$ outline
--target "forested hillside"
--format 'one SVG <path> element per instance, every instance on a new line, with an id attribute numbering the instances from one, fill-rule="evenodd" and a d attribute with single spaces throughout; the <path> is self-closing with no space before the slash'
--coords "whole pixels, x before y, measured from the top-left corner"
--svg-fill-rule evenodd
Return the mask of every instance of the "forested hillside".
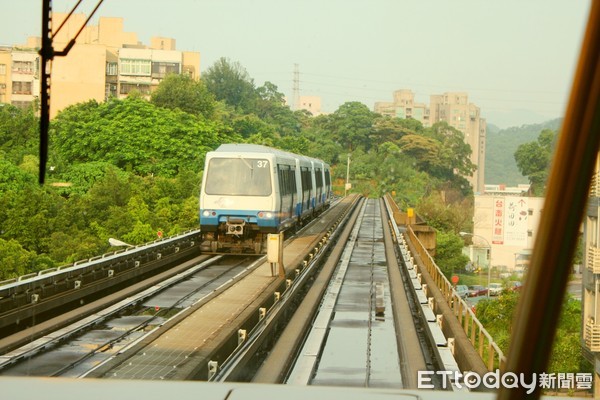
<path id="1" fill-rule="evenodd" d="M 562 120 L 559 118 L 540 124 L 523 125 L 519 127 L 513 127 L 500 130 L 496 127 L 492 125 L 488 126 L 486 145 L 485 184 L 505 184 L 509 186 L 515 186 L 518 184 L 525 184 L 529 183 L 528 178 L 523 176 L 518 170 L 514 155 L 519 145 L 529 142 L 535 141 L 542 130 L 547 129 L 557 131 L 560 127 Z"/>

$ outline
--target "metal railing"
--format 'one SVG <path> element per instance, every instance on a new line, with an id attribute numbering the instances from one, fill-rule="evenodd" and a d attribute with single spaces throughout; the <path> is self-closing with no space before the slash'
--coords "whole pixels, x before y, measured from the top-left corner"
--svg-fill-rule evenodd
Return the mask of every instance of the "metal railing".
<path id="1" fill-rule="evenodd" d="M 460 323 L 464 331 L 474 347 L 486 365 L 489 371 L 493 371 L 496 368 L 504 369 L 506 359 L 502 351 L 491 336 L 482 325 L 471 308 L 454 290 L 452 285 L 437 266 L 429 253 L 422 244 L 409 225 L 406 232 L 422 262 L 422 266 L 426 269 L 440 291 L 451 310 Z"/>

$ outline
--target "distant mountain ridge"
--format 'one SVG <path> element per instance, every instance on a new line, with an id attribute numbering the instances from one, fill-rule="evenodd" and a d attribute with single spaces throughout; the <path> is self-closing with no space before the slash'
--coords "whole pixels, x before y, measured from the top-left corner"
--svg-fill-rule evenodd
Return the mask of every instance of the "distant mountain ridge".
<path id="1" fill-rule="evenodd" d="M 559 118 L 536 124 L 529 124 L 502 129 L 490 123 L 487 127 L 486 150 L 485 179 L 485 184 L 505 184 L 508 186 L 515 186 L 518 184 L 525 184 L 529 183 L 527 177 L 523 177 L 518 169 L 514 158 L 514 154 L 519 145 L 536 140 L 542 130 L 547 129 L 558 130 L 562 123 L 563 118 Z"/>

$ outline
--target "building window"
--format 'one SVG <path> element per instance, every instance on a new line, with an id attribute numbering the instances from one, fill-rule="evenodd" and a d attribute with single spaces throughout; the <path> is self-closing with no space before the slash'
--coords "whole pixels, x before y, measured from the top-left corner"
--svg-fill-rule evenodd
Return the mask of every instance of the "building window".
<path id="1" fill-rule="evenodd" d="M 128 94 L 133 91 L 138 91 L 140 94 L 144 95 L 148 95 L 151 93 L 150 86 L 149 84 L 144 84 L 126 83 L 122 83 L 121 82 L 119 94 Z"/>
<path id="2" fill-rule="evenodd" d="M 195 73 L 195 67 L 191 65 L 184 65 L 183 68 L 183 73 L 193 78 L 195 78 L 196 74 Z"/>
<path id="3" fill-rule="evenodd" d="M 152 76 L 155 77 L 161 78 L 171 73 L 178 74 L 180 73 L 180 63 L 164 62 L 152 62 Z"/>
<path id="4" fill-rule="evenodd" d="M 151 75 L 151 60 L 133 59 L 121 59 L 119 69 L 121 75 L 128 75 L 147 76 Z"/>
<path id="5" fill-rule="evenodd" d="M 34 72 L 34 63 L 31 61 L 13 61 L 12 66 L 12 73 L 33 74 Z"/>
<path id="6" fill-rule="evenodd" d="M 109 76 L 114 76 L 118 75 L 118 64 L 115 62 L 107 62 L 106 65 L 106 75 Z"/>
<path id="7" fill-rule="evenodd" d="M 18 94 L 31 95 L 32 93 L 32 82 L 14 81 L 13 80 L 12 87 L 12 94 Z"/>
<path id="8" fill-rule="evenodd" d="M 112 97 L 116 97 L 117 95 L 117 84 L 115 83 L 107 83 L 105 86 L 105 101 Z"/>
<path id="9" fill-rule="evenodd" d="M 0 75 L 6 75 L 6 64 L 0 64 Z"/>
<path id="10" fill-rule="evenodd" d="M 31 101 L 12 101 L 11 104 L 16 107 L 22 109 L 27 109 L 31 107 L 32 103 Z"/>

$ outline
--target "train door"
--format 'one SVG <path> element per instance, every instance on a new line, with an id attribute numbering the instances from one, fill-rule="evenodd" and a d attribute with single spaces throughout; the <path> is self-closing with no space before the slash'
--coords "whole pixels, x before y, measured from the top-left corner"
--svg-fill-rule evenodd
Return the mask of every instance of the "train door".
<path id="1" fill-rule="evenodd" d="M 316 204 L 315 208 L 316 210 L 320 210 L 322 208 L 324 199 L 323 198 L 324 191 L 323 184 L 323 173 L 322 168 L 323 167 L 319 166 L 315 168 L 315 172 L 316 190 L 315 189 Z"/>
<path id="2" fill-rule="evenodd" d="M 295 172 L 292 166 L 288 165 L 278 164 L 278 173 L 280 205 L 279 213 L 280 215 L 280 222 L 284 223 L 292 218 L 294 214 L 293 209 L 294 211 L 295 199 L 296 195 Z"/>
<path id="3" fill-rule="evenodd" d="M 311 209 L 312 185 L 311 171 L 309 167 L 301 167 L 301 174 L 302 196 L 302 207 L 301 214 L 304 215 Z"/>

